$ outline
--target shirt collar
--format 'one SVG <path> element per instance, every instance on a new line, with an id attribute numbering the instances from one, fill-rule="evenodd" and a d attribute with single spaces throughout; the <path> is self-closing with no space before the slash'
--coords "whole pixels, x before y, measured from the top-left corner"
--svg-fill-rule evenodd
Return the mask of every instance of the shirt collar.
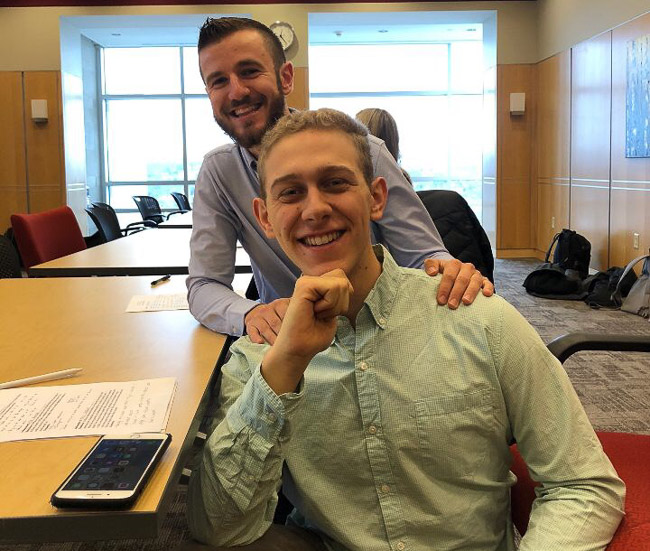
<path id="1" fill-rule="evenodd" d="M 384 329 L 388 323 L 401 277 L 400 269 L 386 248 L 381 245 L 374 245 L 373 250 L 377 258 L 382 265 L 382 271 L 375 284 L 366 298 L 364 302 L 378 326 Z"/>
<path id="2" fill-rule="evenodd" d="M 238 145 L 239 150 L 242 157 L 245 163 L 252 171 L 257 178 L 257 164 L 258 166 L 257 160 L 248 150 L 240 145 Z"/>

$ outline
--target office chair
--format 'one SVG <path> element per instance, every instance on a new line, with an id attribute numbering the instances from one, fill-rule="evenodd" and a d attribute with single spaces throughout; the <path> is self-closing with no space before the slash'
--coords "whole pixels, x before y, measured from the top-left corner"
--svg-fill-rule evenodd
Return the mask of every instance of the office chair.
<path id="1" fill-rule="evenodd" d="M 85 209 L 88 214 L 97 228 L 102 244 L 142 230 L 148 227 L 157 227 L 154 222 L 146 220 L 130 223 L 123 230 L 120 226 L 116 211 L 109 205 L 102 202 L 93 202 L 90 206 Z"/>
<path id="2" fill-rule="evenodd" d="M 20 266 L 20 260 L 18 254 L 9 238 L 4 235 L 0 235 L 0 278 L 21 278 L 22 274 Z"/>
<path id="3" fill-rule="evenodd" d="M 192 210 L 188 197 L 184 194 L 179 192 L 171 192 L 171 195 L 175 201 L 180 210 L 184 212 L 187 212 Z"/>
<path id="4" fill-rule="evenodd" d="M 153 221 L 156 225 L 166 220 L 173 214 L 184 212 L 180 210 L 172 211 L 166 217 L 163 213 L 158 201 L 153 197 L 144 195 L 146 196 L 133 196 L 133 199 L 144 221 Z"/>
<path id="5" fill-rule="evenodd" d="M 647 491 L 650 478 L 650 435 L 607 432 L 596 432 L 603 448 L 622 480 L 626 483 L 627 491 L 625 509 L 626 514 L 607 549 L 609 551 L 650 551 L 650 499 Z M 604 350 L 650 352 L 650 336 L 606 335 L 576 333 L 561 336 L 547 345 L 550 351 L 562 362 L 575 353 L 582 350 Z M 511 448 L 513 463 L 510 469 L 517 477 L 518 481 L 511 489 L 511 505 L 512 519 L 520 534 L 525 534 L 538 483 L 532 480 L 525 463 L 514 444 Z"/>
<path id="6" fill-rule="evenodd" d="M 428 190 L 416 192 L 436 226 L 445 246 L 451 255 L 463 262 L 471 262 L 486 277 L 494 284 L 494 259 L 489 239 L 473 211 L 465 199 L 455 191 L 447 190 Z"/>
<path id="7" fill-rule="evenodd" d="M 18 248 L 26 270 L 35 265 L 83 250 L 87 248 L 85 241 L 73 212 L 67 205 L 50 210 L 34 214 L 11 214 L 11 222 Z"/>

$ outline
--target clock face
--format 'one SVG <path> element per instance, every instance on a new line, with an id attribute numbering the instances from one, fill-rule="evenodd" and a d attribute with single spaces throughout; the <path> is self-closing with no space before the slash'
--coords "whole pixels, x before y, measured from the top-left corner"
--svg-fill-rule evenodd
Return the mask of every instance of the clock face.
<path id="1" fill-rule="evenodd" d="M 293 28 L 290 24 L 285 22 L 278 21 L 269 26 L 270 28 L 280 41 L 285 52 L 295 41 L 295 32 Z"/>

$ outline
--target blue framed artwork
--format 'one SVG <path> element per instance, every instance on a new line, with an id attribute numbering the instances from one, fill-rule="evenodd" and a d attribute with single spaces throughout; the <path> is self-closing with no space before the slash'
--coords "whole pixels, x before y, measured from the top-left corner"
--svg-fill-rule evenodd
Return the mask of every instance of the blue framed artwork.
<path id="1" fill-rule="evenodd" d="M 630 41 L 627 45 L 627 78 L 626 101 L 626 157 L 632 158 L 645 157 L 650 157 L 650 34 Z"/>

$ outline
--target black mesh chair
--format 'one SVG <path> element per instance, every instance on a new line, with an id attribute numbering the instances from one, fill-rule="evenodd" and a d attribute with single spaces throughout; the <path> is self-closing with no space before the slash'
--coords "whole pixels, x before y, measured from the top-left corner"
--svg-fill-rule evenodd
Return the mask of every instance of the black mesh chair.
<path id="1" fill-rule="evenodd" d="M 156 223 L 144 220 L 128 224 L 123 230 L 120 226 L 116 212 L 110 205 L 100 202 L 93 202 L 90 206 L 85 209 L 88 214 L 97 228 L 100 238 L 102 244 L 125 236 L 132 233 L 151 227 L 155 227 Z"/>
<path id="2" fill-rule="evenodd" d="M 152 221 L 157 225 L 169 218 L 173 214 L 184 212 L 180 210 L 170 212 L 167 216 L 164 215 L 157 199 L 150 196 L 133 196 L 133 199 L 144 221 Z"/>
<path id="3" fill-rule="evenodd" d="M 488 237 L 468 203 L 461 195 L 454 191 L 448 190 L 429 190 L 416 192 L 436 226 L 445 246 L 451 255 L 463 262 L 470 262 L 486 277 L 494 283 L 494 258 Z"/>
<path id="4" fill-rule="evenodd" d="M 0 235 L 0 278 L 21 278 L 22 276 L 19 257 L 17 252 L 9 238 L 3 235 Z"/>
<path id="5" fill-rule="evenodd" d="M 171 192 L 171 195 L 175 201 L 180 210 L 184 212 L 187 212 L 192 210 L 188 197 L 184 194 L 179 192 Z"/>

